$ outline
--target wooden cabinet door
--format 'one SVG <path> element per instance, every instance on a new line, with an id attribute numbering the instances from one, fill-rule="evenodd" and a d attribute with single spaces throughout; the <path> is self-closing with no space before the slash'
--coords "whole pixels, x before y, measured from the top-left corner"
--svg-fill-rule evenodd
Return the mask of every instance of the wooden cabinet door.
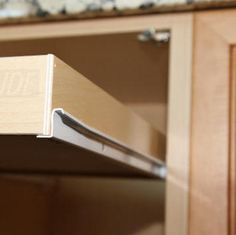
<path id="1" fill-rule="evenodd" d="M 235 170 L 235 110 L 233 107 L 235 103 L 235 96 L 234 92 L 235 82 L 235 56 L 236 32 L 235 28 L 236 18 L 236 10 L 226 10 L 224 11 L 218 11 L 199 13 L 195 14 L 194 41 L 193 91 L 192 120 L 191 159 L 190 168 L 190 211 L 189 235 L 207 235 L 211 234 L 218 235 L 235 235 L 235 209 L 233 209 L 233 200 L 235 196 L 235 176 L 233 173 Z"/>

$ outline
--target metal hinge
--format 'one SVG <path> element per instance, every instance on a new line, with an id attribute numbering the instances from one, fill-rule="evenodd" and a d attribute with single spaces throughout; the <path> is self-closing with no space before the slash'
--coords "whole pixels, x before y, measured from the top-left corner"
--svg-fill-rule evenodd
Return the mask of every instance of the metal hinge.
<path id="1" fill-rule="evenodd" d="M 164 43 L 169 42 L 170 38 L 170 32 L 165 30 L 157 30 L 154 28 L 150 28 L 145 30 L 139 34 L 138 35 L 138 40 L 144 42 L 153 41 L 159 43 Z"/>

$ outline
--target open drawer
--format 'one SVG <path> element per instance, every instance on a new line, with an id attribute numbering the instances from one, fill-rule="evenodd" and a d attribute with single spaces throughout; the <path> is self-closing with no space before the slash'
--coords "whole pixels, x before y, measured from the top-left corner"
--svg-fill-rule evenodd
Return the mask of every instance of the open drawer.
<path id="1" fill-rule="evenodd" d="M 6 150 L 0 160 L 0 168 L 4 171 L 14 171 L 89 174 L 98 175 L 153 176 L 164 178 L 166 170 L 160 157 L 164 147 L 160 142 L 161 135 L 145 121 L 97 86 L 53 55 L 43 55 L 41 56 L 9 57 L 0 59 L 1 73 L 0 85 L 1 89 L 0 132 L 2 141 Z M 63 143 L 55 143 L 50 140 L 55 138 Z"/>

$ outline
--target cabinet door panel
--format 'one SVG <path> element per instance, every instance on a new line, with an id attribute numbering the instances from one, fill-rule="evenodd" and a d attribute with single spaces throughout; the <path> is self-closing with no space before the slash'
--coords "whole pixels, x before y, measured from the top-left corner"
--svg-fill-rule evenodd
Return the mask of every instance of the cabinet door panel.
<path id="1" fill-rule="evenodd" d="M 235 129 L 234 125 L 235 117 L 234 112 L 235 96 L 232 87 L 236 86 L 235 85 L 231 69 L 232 64 L 234 69 L 234 54 L 232 58 L 232 49 L 236 43 L 236 30 L 233 31 L 236 20 L 236 10 L 227 10 L 223 11 L 217 11 L 198 13 L 195 16 L 194 39 L 195 43 L 194 49 L 193 84 L 192 128 L 191 151 L 190 180 L 190 218 L 189 235 L 206 235 L 210 234 L 219 235 L 234 235 L 235 231 L 232 223 L 235 210 L 232 210 L 235 184 L 233 172 L 235 155 L 234 143 L 235 139 Z"/>

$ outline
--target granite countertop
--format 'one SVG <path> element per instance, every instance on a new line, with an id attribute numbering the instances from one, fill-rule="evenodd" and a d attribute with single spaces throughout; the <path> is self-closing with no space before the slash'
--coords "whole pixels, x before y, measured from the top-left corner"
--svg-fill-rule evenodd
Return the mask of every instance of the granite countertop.
<path id="1" fill-rule="evenodd" d="M 191 11 L 204 9 L 228 7 L 236 7 L 236 0 L 0 0 L 0 24 L 46 21 L 87 18 L 111 16 L 134 15 L 143 14 L 186 11 Z"/>

